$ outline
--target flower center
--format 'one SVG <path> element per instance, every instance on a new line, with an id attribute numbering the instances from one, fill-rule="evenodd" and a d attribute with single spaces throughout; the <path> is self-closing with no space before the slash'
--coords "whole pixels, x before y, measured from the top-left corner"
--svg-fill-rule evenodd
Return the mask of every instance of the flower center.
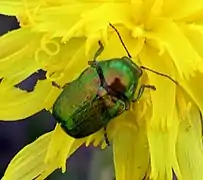
<path id="1" fill-rule="evenodd" d="M 141 36 L 141 38 L 145 36 L 145 32 L 144 25 L 142 24 L 138 26 L 137 26 L 133 29 L 132 34 L 133 37 L 137 37 L 140 38 Z"/>

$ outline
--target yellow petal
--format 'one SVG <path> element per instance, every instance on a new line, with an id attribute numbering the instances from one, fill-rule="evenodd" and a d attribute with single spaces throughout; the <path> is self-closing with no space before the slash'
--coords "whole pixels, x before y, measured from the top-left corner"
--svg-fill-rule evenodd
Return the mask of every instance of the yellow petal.
<path id="1" fill-rule="evenodd" d="M 186 114 L 184 119 L 181 119 L 180 125 L 178 131 L 178 137 L 176 147 L 176 151 L 178 159 L 179 166 L 181 171 L 182 177 L 183 180 L 193 180 L 191 179 L 198 180 L 202 180 L 203 176 L 202 177 L 203 161 L 203 157 L 202 136 L 202 126 L 199 112 L 197 108 L 193 106 L 188 114 Z"/>
<path id="2" fill-rule="evenodd" d="M 183 84 L 182 84 L 185 90 L 191 97 L 199 107 L 202 112 L 203 110 L 203 98 L 202 94 L 203 90 L 203 84 L 199 82 L 203 81 L 202 80 L 203 76 L 203 74 L 199 72 L 196 72 L 195 75 L 186 81 L 183 81 Z"/>
<path id="3" fill-rule="evenodd" d="M 147 138 L 146 137 L 145 124 L 136 128 L 133 128 L 132 126 L 125 124 L 125 119 L 129 119 L 133 121 L 135 117 L 132 113 L 128 113 L 124 116 L 119 118 L 124 118 L 122 124 L 119 124 L 119 127 L 115 129 L 115 134 L 113 138 L 113 143 L 114 161 L 116 177 L 117 180 L 142 180 L 144 177 L 149 166 L 149 154 Z M 116 121 L 120 121 L 117 117 Z M 140 122 L 144 119 L 139 119 Z"/>
<path id="4" fill-rule="evenodd" d="M 202 111 L 203 111 L 203 100 L 202 95 L 203 87 L 202 83 L 198 83 L 202 81 L 203 75 L 203 74 L 197 71 L 196 71 L 193 76 L 192 76 L 188 79 L 184 81 L 182 81 L 182 84 L 185 89 Z M 203 58 L 202 46 L 203 42 L 202 33 L 201 29 L 197 28 L 197 26 L 195 25 L 188 26 L 182 25 L 181 27 L 188 38 L 193 46 L 197 51 L 199 55 Z"/>
<path id="5" fill-rule="evenodd" d="M 47 70 L 47 72 L 46 77 L 51 81 L 59 82 L 57 83 L 62 86 L 71 81 L 81 74 L 82 70 L 88 66 L 88 60 L 91 60 L 93 56 L 87 55 L 85 55 L 85 38 L 75 38 L 66 43 L 61 43 L 59 38 L 50 39 L 50 37 L 48 37 L 44 36 L 41 40 L 41 48 L 37 49 L 37 51 L 35 54 L 35 60 L 39 63 L 42 68 Z"/>
<path id="6" fill-rule="evenodd" d="M 151 85 L 155 85 L 157 91 L 151 91 L 151 98 L 153 106 L 153 112 L 152 119 L 147 121 L 148 128 L 147 129 L 147 133 L 149 142 L 149 146 L 151 157 L 151 178 L 155 180 L 162 180 L 166 179 L 168 180 L 172 179 L 172 169 L 173 167 L 178 174 L 179 177 L 179 171 L 177 162 L 175 154 L 175 146 L 177 133 L 178 123 L 177 118 L 175 118 L 175 102 L 176 84 L 170 80 L 165 77 L 155 74 L 148 72 L 149 81 Z M 145 47 L 142 52 L 140 57 L 143 64 L 148 67 L 159 72 L 169 75 L 174 74 L 173 69 L 173 65 L 166 53 L 161 56 L 158 55 L 158 52 L 154 51 L 148 47 Z"/>
<path id="7" fill-rule="evenodd" d="M 176 174 L 176 175 L 179 179 L 181 177 L 177 159 L 176 160 L 176 155 L 175 148 L 178 130 L 178 122 L 177 117 L 174 121 L 174 125 L 170 128 L 164 131 L 156 129 L 152 127 L 148 127 L 148 131 L 147 129 L 148 134 L 149 146 L 151 158 L 151 172 L 150 177 L 154 180 L 171 180 L 173 176 L 172 173 L 172 168 Z"/>
<path id="8" fill-rule="evenodd" d="M 151 39 L 151 38 L 156 40 L 163 44 L 163 45 L 173 60 L 174 64 L 175 64 L 179 74 L 181 75 L 181 77 L 189 78 L 189 76 L 193 74 L 194 71 L 198 69 L 203 72 L 203 63 L 202 59 L 194 48 L 190 43 L 178 26 L 173 22 L 169 20 L 159 18 L 161 19 L 158 19 L 154 20 L 152 27 L 153 30 L 148 33 L 147 37 Z"/>
<path id="9" fill-rule="evenodd" d="M 163 12 L 164 16 L 167 16 L 176 20 L 184 19 L 185 18 L 189 16 L 193 15 L 202 11 L 203 7 L 203 1 L 201 0 L 193 0 L 195 1 L 187 0 L 181 0 L 181 4 L 180 1 L 172 0 L 165 0 L 163 4 Z"/>
<path id="10" fill-rule="evenodd" d="M 44 159 L 46 155 L 48 147 L 48 145 L 51 139 L 52 132 L 50 132 L 45 134 L 32 143 L 23 148 L 12 160 L 8 166 L 8 167 L 4 175 L 3 180 L 9 180 L 13 179 L 18 180 L 29 180 L 33 179 L 39 175 L 43 170 L 46 166 L 50 166 L 44 163 Z"/>
<path id="11" fill-rule="evenodd" d="M 5 0 L 1 0 L 0 3 L 0 10 L 1 14 L 9 15 L 14 16 L 18 15 L 19 12 L 23 10 L 25 3 L 26 0 L 8 0 L 10 1 Z M 29 1 L 29 3 L 27 3 L 28 7 L 31 8 L 36 7 L 39 3 L 42 0 L 36 0 L 34 1 Z"/>
<path id="12" fill-rule="evenodd" d="M 113 58 L 120 58 L 124 56 L 127 56 L 126 50 L 124 48 L 117 34 L 113 29 L 114 28 L 110 27 L 108 28 L 111 32 L 109 35 L 108 41 L 107 42 L 104 46 L 104 50 L 100 56 L 99 55 L 98 60 L 107 60 Z M 116 27 L 122 36 L 123 41 L 124 41 L 127 48 L 133 58 L 132 60 L 135 61 L 138 59 L 136 58 L 138 54 L 142 48 L 144 44 L 144 39 L 140 38 L 132 38 L 131 33 L 132 32 L 125 27 Z M 95 49 L 94 54 L 96 51 Z M 97 43 L 98 45 L 98 42 Z"/>
<path id="13" fill-rule="evenodd" d="M 63 51 L 61 51 L 62 55 L 66 56 L 65 57 L 64 62 L 66 62 L 66 65 L 63 71 L 64 75 L 63 76 L 60 80 L 61 82 L 66 83 L 71 81 L 75 79 L 76 77 L 80 75 L 83 70 L 88 66 L 88 61 L 92 59 L 93 58 L 88 55 L 85 55 L 85 46 L 84 42 L 85 42 L 83 38 L 77 38 L 79 39 L 72 40 L 67 43 L 72 50 L 68 51 L 68 53 L 66 49 L 63 49 Z"/>
<path id="14" fill-rule="evenodd" d="M 40 69 L 40 65 L 35 61 L 34 56 L 37 47 L 38 49 L 38 46 L 39 48 L 41 35 L 40 34 L 32 33 L 29 28 L 25 28 L 21 29 L 18 29 L 4 35 L 4 36 L 0 37 L 0 50 L 1 48 L 0 55 L 0 77 L 3 77 L 5 82 L 6 81 L 12 85 L 18 84 L 20 82 L 36 71 L 38 69 Z"/>
<path id="15" fill-rule="evenodd" d="M 39 8 L 35 17 L 36 24 L 35 25 L 34 29 L 45 32 L 50 31 L 48 32 L 53 32 L 53 36 L 63 36 L 69 32 L 74 26 L 81 17 L 81 14 L 88 10 L 97 6 L 98 6 L 98 3 L 69 3 L 68 5 L 48 7 L 44 8 Z M 68 22 L 66 17 L 71 17 Z M 52 21 L 49 20 L 52 19 Z"/>
<path id="16" fill-rule="evenodd" d="M 67 3 L 62 6 L 44 7 L 38 9 L 34 17 L 35 23 L 34 29 L 41 32 L 47 32 L 52 33 L 52 37 L 63 37 L 62 41 L 65 42 L 69 40 L 73 37 L 83 37 L 81 36 L 91 37 L 94 33 L 98 33 L 101 29 L 101 32 L 107 27 L 109 22 L 114 23 L 120 23 L 127 24 L 128 26 L 132 25 L 131 18 L 131 14 L 128 10 L 131 6 L 127 3 L 122 3 L 122 1 L 118 3 L 103 3 L 99 2 L 83 3 Z M 71 17 L 68 22 L 65 17 Z M 111 11 L 108 10 L 111 9 Z M 52 19 L 52 21 L 49 20 Z"/>
<path id="17" fill-rule="evenodd" d="M 173 119 L 175 108 L 175 101 L 176 85 L 174 82 L 167 78 L 153 73 L 145 70 L 145 71 L 148 75 L 150 85 L 154 85 L 156 87 L 156 91 L 150 90 L 153 107 L 153 114 L 152 121 L 150 122 L 152 126 L 159 128 L 165 129 L 173 124 Z M 172 77 L 174 73 L 173 69 L 173 65 L 170 58 L 165 54 L 161 56 L 157 55 L 159 54 L 151 48 L 145 46 L 142 51 L 140 55 L 140 59 L 142 63 L 142 65 L 150 68 L 158 72 L 163 73 Z"/>
<path id="18" fill-rule="evenodd" d="M 38 81 L 38 82 L 34 90 L 35 91 L 29 92 L 23 91 L 17 88 L 12 87 L 6 88 L 4 88 L 4 84 L 2 82 L 0 85 L 0 119 L 3 120 L 16 120 L 23 119 L 32 115 L 44 109 L 47 94 L 49 94 L 50 90 L 53 88 L 51 82 L 47 81 L 48 80 L 44 80 L 42 81 Z"/>
<path id="19" fill-rule="evenodd" d="M 82 139 L 76 140 L 68 135 L 61 129 L 60 125 L 57 125 L 55 130 L 53 134 L 49 145 L 48 146 L 47 154 L 45 160 L 46 164 L 48 164 L 52 166 L 47 166 L 47 168 L 44 168 L 42 173 L 39 175 L 37 179 L 39 180 L 44 179 L 54 171 L 55 169 L 62 168 L 62 172 L 65 172 L 66 170 L 66 159 L 80 147 L 85 141 L 85 139 Z"/>
<path id="20" fill-rule="evenodd" d="M 190 42 L 190 43 L 197 52 L 202 59 L 203 59 L 203 52 L 201 46 L 202 48 L 203 42 L 203 25 L 189 24 L 191 25 L 184 24 L 179 26 L 184 34 Z"/>

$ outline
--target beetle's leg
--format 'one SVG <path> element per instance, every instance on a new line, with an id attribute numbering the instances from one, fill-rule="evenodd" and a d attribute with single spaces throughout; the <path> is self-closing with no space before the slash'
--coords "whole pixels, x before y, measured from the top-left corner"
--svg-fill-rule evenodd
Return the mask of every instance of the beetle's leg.
<path id="1" fill-rule="evenodd" d="M 125 110 L 129 110 L 130 108 L 130 102 L 129 101 L 125 101 Z"/>
<path id="2" fill-rule="evenodd" d="M 53 86 L 59 88 L 57 89 L 62 89 L 62 87 L 58 84 L 56 82 L 52 81 L 52 84 Z"/>
<path id="3" fill-rule="evenodd" d="M 101 54 L 104 49 L 104 47 L 102 43 L 100 42 L 102 41 L 98 41 L 99 47 L 99 48 L 96 52 L 94 56 L 93 61 L 96 61 L 97 57 Z"/>
<path id="4" fill-rule="evenodd" d="M 132 102 L 134 102 L 138 101 L 141 97 L 143 93 L 146 88 L 154 90 L 156 90 L 156 87 L 152 85 L 141 85 L 140 89 L 139 89 L 137 97 L 132 100 Z"/>
<path id="5" fill-rule="evenodd" d="M 99 76 L 101 82 L 101 86 L 104 87 L 105 83 L 106 83 L 103 72 L 102 68 L 100 67 L 97 61 L 89 61 L 89 65 L 91 65 L 91 67 L 95 68 Z"/>
<path id="6" fill-rule="evenodd" d="M 98 65 L 97 61 L 89 61 L 89 63 L 92 67 L 96 68 L 96 70 L 98 74 L 101 84 L 101 85 L 107 92 L 108 94 L 110 92 L 109 88 L 104 76 L 102 68 Z"/>
<path id="7" fill-rule="evenodd" d="M 120 96 L 122 97 L 119 99 L 125 103 L 125 110 L 129 110 L 130 106 L 130 102 L 126 96 L 125 94 L 121 93 L 121 95 Z"/>
<path id="8" fill-rule="evenodd" d="M 107 145 L 110 146 L 110 144 L 107 133 L 106 128 L 106 126 L 104 126 L 104 138 Z"/>
<path id="9" fill-rule="evenodd" d="M 102 68 L 101 68 L 96 60 L 99 55 L 101 54 L 104 49 L 104 47 L 102 43 L 101 42 L 100 40 L 99 43 L 98 41 L 100 47 L 99 48 L 95 54 L 93 60 L 94 61 L 88 61 L 88 64 L 93 67 L 97 69 L 96 70 L 98 74 L 100 79 L 101 85 L 108 93 L 109 91 L 109 90 L 108 86 L 104 77 Z"/>
<path id="10" fill-rule="evenodd" d="M 90 65 L 94 62 L 96 62 L 97 57 L 101 54 L 104 49 L 104 47 L 102 43 L 100 42 L 102 41 L 98 41 L 99 47 L 99 48 L 96 52 L 92 61 L 88 61 L 89 66 Z"/>
<path id="11" fill-rule="evenodd" d="M 71 83 L 67 83 L 63 86 L 60 86 L 60 85 L 53 81 L 52 80 L 52 84 L 53 86 L 58 88 L 59 89 L 63 89 Z"/>
<path id="12" fill-rule="evenodd" d="M 117 96 L 112 96 L 111 99 L 114 103 L 122 105 L 120 104 L 122 104 L 124 108 L 123 110 L 129 110 L 130 106 L 130 103 L 128 99 L 127 100 L 127 96 L 126 98 L 124 94 L 123 96 L 120 97 L 122 98 L 115 97 Z"/>

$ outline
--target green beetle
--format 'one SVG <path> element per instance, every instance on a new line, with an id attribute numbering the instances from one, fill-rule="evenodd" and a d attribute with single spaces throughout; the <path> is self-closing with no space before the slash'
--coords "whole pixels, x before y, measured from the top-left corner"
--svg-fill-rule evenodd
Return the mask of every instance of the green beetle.
<path id="1" fill-rule="evenodd" d="M 99 41 L 100 48 L 98 50 L 95 54 L 93 61 L 89 61 L 90 66 L 83 71 L 78 78 L 65 86 L 64 89 L 55 102 L 53 106 L 53 115 L 54 117 L 68 135 L 75 138 L 82 138 L 92 134 L 104 127 L 105 132 L 104 135 L 107 145 L 109 143 L 106 132 L 106 126 L 111 120 L 129 109 L 130 103 L 138 100 L 142 95 L 145 88 L 149 88 L 155 90 L 155 87 L 150 85 L 142 85 L 139 90 L 137 97 L 133 98 L 138 85 L 139 80 L 142 75 L 142 69 L 133 62 L 130 57 L 116 58 L 97 62 L 96 59 L 100 55 L 104 48 L 101 42 Z M 116 31 L 123 45 L 124 44 L 117 30 L 110 24 Z M 127 48 L 124 46 L 128 54 Z"/>

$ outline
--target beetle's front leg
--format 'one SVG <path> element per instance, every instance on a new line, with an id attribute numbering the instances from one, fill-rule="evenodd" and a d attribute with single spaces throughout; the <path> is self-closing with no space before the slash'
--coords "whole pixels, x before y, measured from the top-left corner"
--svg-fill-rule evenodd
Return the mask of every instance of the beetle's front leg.
<path id="1" fill-rule="evenodd" d="M 143 93 L 146 88 L 153 90 L 156 90 L 156 87 L 152 85 L 141 85 L 140 89 L 139 89 L 137 97 L 132 100 L 132 102 L 134 102 L 138 101 L 141 97 Z"/>
<path id="2" fill-rule="evenodd" d="M 102 45 L 101 41 L 98 41 L 99 47 L 99 48 L 96 52 L 94 56 L 93 61 L 96 61 L 97 57 L 103 52 L 104 48 L 103 43 Z"/>

